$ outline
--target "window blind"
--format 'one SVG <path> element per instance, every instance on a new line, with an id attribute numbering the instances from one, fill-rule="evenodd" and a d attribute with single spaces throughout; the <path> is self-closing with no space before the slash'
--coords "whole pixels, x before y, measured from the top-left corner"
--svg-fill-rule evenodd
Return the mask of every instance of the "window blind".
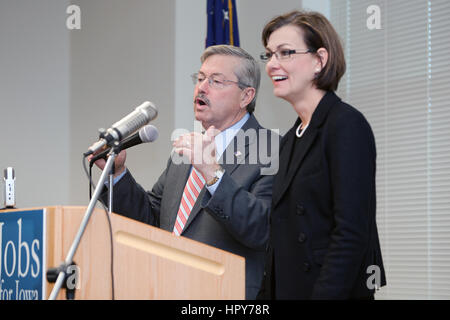
<path id="1" fill-rule="evenodd" d="M 450 104 L 450 0 L 386 0 L 382 1 L 352 0 L 332 0 L 330 4 L 330 19 L 343 41 L 347 65 L 347 70 L 338 88 L 338 94 L 345 101 L 357 108 L 366 116 L 374 131 L 377 147 L 377 221 L 388 284 L 376 294 L 376 299 L 450 299 Z M 380 29 L 372 29 L 371 19 L 376 18 L 376 12 L 366 9 L 374 5 L 379 9 Z"/>

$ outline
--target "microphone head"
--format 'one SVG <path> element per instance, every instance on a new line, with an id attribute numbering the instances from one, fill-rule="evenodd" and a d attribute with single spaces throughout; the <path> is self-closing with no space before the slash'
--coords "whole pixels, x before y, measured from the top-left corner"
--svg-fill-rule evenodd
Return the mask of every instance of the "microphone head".
<path id="1" fill-rule="evenodd" d="M 142 141 L 142 142 L 146 143 L 147 142 L 151 142 L 155 141 L 158 137 L 159 135 L 158 131 L 156 127 L 152 125 L 147 125 L 145 126 L 139 130 L 139 136 Z"/>
<path id="2" fill-rule="evenodd" d="M 156 106 L 151 102 L 150 101 L 146 101 L 144 102 L 135 109 L 145 113 L 146 114 L 147 114 L 149 120 L 148 121 L 154 120 L 157 116 L 158 114 L 158 110 Z"/>
<path id="3" fill-rule="evenodd" d="M 6 167 L 8 168 L 4 169 L 4 180 L 9 180 L 7 179 L 15 180 L 15 173 L 14 168 L 10 167 Z"/>

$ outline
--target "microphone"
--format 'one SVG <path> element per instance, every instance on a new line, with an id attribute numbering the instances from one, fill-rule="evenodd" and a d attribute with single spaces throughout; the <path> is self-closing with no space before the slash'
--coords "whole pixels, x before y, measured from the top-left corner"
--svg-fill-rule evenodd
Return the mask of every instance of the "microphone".
<path id="1" fill-rule="evenodd" d="M 155 141 L 158 137 L 159 133 L 156 127 L 152 125 L 147 125 L 140 129 L 139 131 L 125 139 L 120 143 L 120 150 L 124 150 L 139 144 Z M 90 165 L 92 166 L 94 162 L 102 158 L 106 159 L 106 157 L 110 150 L 109 148 L 94 156 L 90 161 Z"/>
<path id="2" fill-rule="evenodd" d="M 158 113 L 157 109 L 153 103 L 146 101 L 139 106 L 132 112 L 117 122 L 112 125 L 109 129 L 105 131 L 100 134 L 100 139 L 89 147 L 87 152 L 83 154 L 85 157 L 101 149 L 106 145 L 111 146 L 114 142 L 119 141 L 128 136 L 152 120 L 156 118 Z"/>

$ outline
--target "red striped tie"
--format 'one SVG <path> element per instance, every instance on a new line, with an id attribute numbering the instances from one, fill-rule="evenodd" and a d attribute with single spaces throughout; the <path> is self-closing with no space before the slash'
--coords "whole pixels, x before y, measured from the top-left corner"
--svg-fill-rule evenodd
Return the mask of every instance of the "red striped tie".
<path id="1" fill-rule="evenodd" d="M 199 194 L 203 187 L 205 183 L 204 177 L 193 168 L 185 186 L 177 216 L 177 218 L 174 226 L 173 233 L 178 236 L 181 234 L 184 227 L 188 219 L 190 213 L 197 199 Z"/>

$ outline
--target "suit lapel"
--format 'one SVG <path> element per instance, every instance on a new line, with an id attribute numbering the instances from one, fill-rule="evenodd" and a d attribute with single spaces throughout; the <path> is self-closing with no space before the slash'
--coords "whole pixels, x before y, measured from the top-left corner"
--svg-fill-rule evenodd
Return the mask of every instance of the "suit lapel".
<path id="1" fill-rule="evenodd" d="M 257 137 L 259 125 L 256 120 L 253 114 L 249 119 L 237 133 L 224 152 L 219 160 L 219 162 L 224 169 L 231 175 L 238 167 L 239 165 L 243 164 L 248 157 L 250 150 L 257 141 Z M 251 129 L 251 131 L 247 130 Z"/>
<path id="2" fill-rule="evenodd" d="M 295 148 L 296 142 L 296 130 L 301 121 L 299 118 L 286 136 L 286 142 L 282 150 L 280 157 L 280 167 L 282 168 L 275 178 L 273 193 L 273 208 L 279 203 L 291 184 L 293 179 L 301 165 L 306 155 L 313 145 L 321 128 L 327 117 L 329 111 L 332 106 L 341 100 L 332 92 L 327 92 L 321 100 L 313 113 L 310 123 L 303 136 L 303 143 L 301 148 Z"/>
<path id="3" fill-rule="evenodd" d="M 280 166 L 276 179 L 284 180 L 288 173 L 290 159 L 293 157 L 291 155 L 294 150 L 295 140 L 296 142 L 295 135 L 295 130 L 291 129 L 285 136 L 283 141 L 281 143 L 280 148 L 280 152 L 279 157 L 280 155 L 279 163 L 287 165 Z M 300 118 L 295 123 L 293 128 L 296 128 L 300 122 Z"/>
<path id="4" fill-rule="evenodd" d="M 290 136 L 287 142 L 286 149 L 282 154 L 280 158 L 280 163 L 284 163 L 286 164 L 283 168 L 283 172 L 281 172 L 277 175 L 275 183 L 276 187 L 273 191 L 273 200 L 274 206 L 276 206 L 290 185 L 295 175 L 295 173 L 299 168 L 302 162 L 312 145 L 316 137 L 318 132 L 317 128 L 308 128 L 303 137 L 302 138 L 304 139 L 302 148 L 294 148 L 296 143 L 296 139 L 295 130 Z"/>
<path id="5" fill-rule="evenodd" d="M 187 229 L 191 223 L 195 218 L 201 210 L 201 201 L 204 195 L 207 191 L 206 187 L 203 187 L 192 209 L 190 214 L 181 234 L 183 234 Z"/>

